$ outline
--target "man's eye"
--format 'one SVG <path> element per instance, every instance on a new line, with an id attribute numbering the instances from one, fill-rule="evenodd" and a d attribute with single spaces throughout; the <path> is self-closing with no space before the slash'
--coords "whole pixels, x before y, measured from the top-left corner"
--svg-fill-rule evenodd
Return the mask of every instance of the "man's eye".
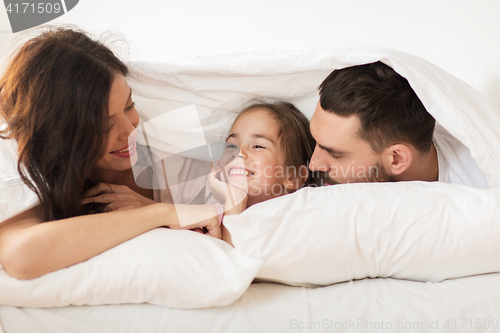
<path id="1" fill-rule="evenodd" d="M 335 154 L 331 152 L 328 151 L 328 154 L 335 159 L 339 159 L 342 158 L 342 155 Z"/>

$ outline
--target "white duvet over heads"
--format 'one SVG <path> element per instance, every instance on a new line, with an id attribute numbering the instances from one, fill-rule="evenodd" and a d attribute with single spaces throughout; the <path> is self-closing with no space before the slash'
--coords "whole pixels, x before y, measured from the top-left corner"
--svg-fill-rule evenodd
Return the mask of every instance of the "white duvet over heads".
<path id="1" fill-rule="evenodd" d="M 318 86 L 332 70 L 357 65 L 381 61 L 392 67 L 401 75 L 407 79 L 428 111 L 437 120 L 437 127 L 441 127 L 469 149 L 491 187 L 500 185 L 500 153 L 500 120 L 499 111 L 493 107 L 472 87 L 424 59 L 399 51 L 380 48 L 343 48 L 339 49 L 320 49 L 274 52 L 246 53 L 222 56 L 183 58 L 173 63 L 132 63 L 136 80 L 131 82 L 135 97 L 140 101 L 139 110 L 146 120 L 186 105 L 195 104 L 199 111 L 202 126 L 208 141 L 215 137 L 222 138 L 227 129 L 213 124 L 227 124 L 232 115 L 256 98 L 291 101 L 310 119 L 318 101 Z"/>
<path id="2" fill-rule="evenodd" d="M 500 270 L 496 260 L 500 250 L 496 241 L 499 237 L 496 216 L 500 216 L 499 187 L 500 179 L 500 113 L 470 86 L 423 59 L 398 51 L 375 48 L 348 48 L 274 52 L 185 59 L 174 64 L 141 64 L 142 77 L 136 91 L 140 98 L 163 101 L 166 110 L 194 102 L 211 123 L 224 120 L 256 97 L 293 102 L 310 118 L 318 100 L 317 87 L 331 70 L 378 61 L 386 63 L 408 80 L 428 111 L 437 121 L 437 130 L 449 140 L 450 145 L 470 154 L 485 177 L 490 189 L 484 190 L 449 184 L 416 182 L 388 184 L 340 185 L 330 188 L 308 189 L 254 206 L 238 216 L 227 216 L 224 223 L 232 235 L 236 249 L 263 262 L 258 278 L 300 285 L 322 285 L 354 279 L 381 276 L 427 281 L 440 281 L 445 279 Z M 175 86 L 175 90 L 161 88 L 159 81 Z M 215 133 L 202 121 L 208 138 Z M 155 109 L 147 119 L 153 122 Z M 348 196 L 347 192 L 354 189 L 359 190 Z"/>
<path id="3" fill-rule="evenodd" d="M 53 273 L 59 281 L 66 281 L 65 288 L 92 281 L 88 293 L 105 290 L 115 278 L 117 287 L 110 292 L 92 296 L 77 288 L 78 293 L 67 293 L 62 289 L 52 300 L 43 298 L 54 282 L 49 275 L 29 281 L 18 281 L 2 273 L 0 283 L 9 293 L 0 293 L 0 304 L 40 307 L 73 304 L 106 304 L 148 302 L 161 305 L 186 308 L 226 304 L 243 293 L 252 277 L 299 285 L 325 285 L 353 279 L 381 276 L 423 281 L 434 281 L 500 270 L 497 260 L 500 251 L 498 219 L 500 213 L 500 113 L 492 107 L 474 89 L 423 59 L 397 51 L 374 48 L 324 49 L 256 53 L 180 59 L 172 63 L 131 63 L 134 74 L 130 81 L 136 103 L 144 122 L 154 122 L 155 117 L 191 104 L 195 105 L 206 142 L 223 141 L 236 112 L 255 98 L 291 101 L 310 118 L 318 100 L 317 87 L 332 70 L 381 60 L 407 79 L 429 112 L 436 118 L 439 128 L 457 138 L 454 144 L 467 146 L 491 189 L 474 189 L 452 184 L 416 182 L 403 182 L 391 184 L 353 184 L 307 189 L 256 205 L 239 215 L 226 217 L 224 223 L 231 233 L 236 250 L 220 244 L 222 251 L 217 251 L 218 242 L 200 242 L 200 248 L 209 247 L 214 265 L 200 265 L 190 247 L 189 259 L 176 266 L 164 255 L 159 259 L 166 267 L 159 271 L 150 266 L 149 277 L 125 268 L 138 267 L 140 254 L 130 259 L 125 253 L 137 251 L 148 257 L 154 247 L 161 247 L 161 239 L 169 240 L 175 233 L 148 233 L 76 266 Z M 0 203 L 9 208 L 0 212 L 1 221 L 30 207 L 36 202 L 27 189 L 15 178 L 15 172 L 3 172 Z M 154 295 L 147 283 L 133 284 L 138 288 L 133 294 L 127 291 L 135 277 L 156 282 L 160 291 L 169 292 L 168 285 L 161 285 L 161 276 L 170 270 L 178 271 L 174 277 L 179 279 L 193 271 L 193 279 L 184 279 L 189 284 L 198 281 L 193 290 L 183 283 L 184 292 L 172 291 L 171 295 Z M 211 280 L 195 279 L 212 270 L 211 277 L 216 278 L 228 266 L 231 273 L 223 276 L 236 280 L 224 287 L 224 283 L 217 284 L 221 297 L 212 293 L 195 300 L 191 291 L 203 290 Z M 181 247 L 204 236 L 183 231 L 180 237 L 186 242 L 174 242 Z M 109 259 L 116 268 L 100 279 L 97 268 L 101 261 L 110 267 Z M 14 296 L 24 289 L 41 296 L 35 300 L 25 293 L 22 299 Z M 195 148 L 199 141 L 191 142 L 188 134 L 182 147 Z M 128 280 L 123 280 L 115 272 L 129 272 Z M 91 273 L 89 281 L 81 272 Z M 140 247 L 132 248 L 128 245 L 141 243 Z M 203 260 L 203 249 L 198 260 Z M 175 133 L 183 130 L 176 126 Z"/>

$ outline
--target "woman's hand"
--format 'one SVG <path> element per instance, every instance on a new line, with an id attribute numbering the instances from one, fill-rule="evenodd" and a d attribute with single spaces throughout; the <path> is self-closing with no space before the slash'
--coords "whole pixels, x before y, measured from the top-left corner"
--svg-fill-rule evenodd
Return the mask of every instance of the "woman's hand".
<path id="1" fill-rule="evenodd" d="M 238 213 L 246 209 L 248 198 L 248 193 L 244 190 L 225 182 L 222 180 L 223 174 L 223 169 L 220 167 L 219 162 L 216 162 L 209 176 L 209 184 L 213 195 L 215 199 L 225 206 L 225 210 L 226 212 L 236 207 L 238 211 L 233 213 Z"/>
<path id="2" fill-rule="evenodd" d="M 132 190 L 127 186 L 104 183 L 100 183 L 88 190 L 84 195 L 85 199 L 82 200 L 82 204 L 87 204 L 93 202 L 106 204 L 109 211 L 133 209 L 150 205 L 156 203 L 153 201 Z"/>
<path id="3" fill-rule="evenodd" d="M 209 235 L 221 239 L 221 229 L 220 224 L 215 207 L 212 205 L 193 205 L 179 204 L 175 205 L 173 204 L 159 203 L 167 209 L 165 226 L 166 226 L 172 229 L 188 229 L 195 230 L 206 228 Z"/>

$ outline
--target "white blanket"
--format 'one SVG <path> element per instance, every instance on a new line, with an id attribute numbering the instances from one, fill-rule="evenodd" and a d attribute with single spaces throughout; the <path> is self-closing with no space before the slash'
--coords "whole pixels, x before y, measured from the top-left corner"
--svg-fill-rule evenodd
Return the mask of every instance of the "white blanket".
<path id="1" fill-rule="evenodd" d="M 442 200 L 450 207 L 457 205 L 469 214 L 453 215 L 428 213 L 425 218 L 418 221 L 418 237 L 425 237 L 427 227 L 438 225 L 446 232 L 446 237 L 436 239 L 437 244 L 446 245 L 446 239 L 465 241 L 473 248 L 475 244 L 482 249 L 479 253 L 467 253 L 470 262 L 477 261 L 483 264 L 466 266 L 459 263 L 464 253 L 456 250 L 455 265 L 451 268 L 445 265 L 455 251 L 449 251 L 442 257 L 437 251 L 432 257 L 435 261 L 427 269 L 412 260 L 419 257 L 419 250 L 428 255 L 428 249 L 416 246 L 419 240 L 410 230 L 418 217 L 414 213 L 395 210 L 392 215 L 409 223 L 399 225 L 396 219 L 387 224 L 396 226 L 391 235 L 393 242 L 403 241 L 397 235 L 404 237 L 405 247 L 388 247 L 390 254 L 367 256 L 365 262 L 349 271 L 350 267 L 332 267 L 346 271 L 342 276 L 357 278 L 377 276 L 381 271 L 372 268 L 384 263 L 384 270 L 389 277 L 402 272 L 405 279 L 436 280 L 499 270 L 495 262 L 490 265 L 482 260 L 485 252 L 490 259 L 498 256 L 496 241 L 500 236 L 483 239 L 484 234 L 495 230 L 496 216 L 500 216 L 500 207 L 497 203 L 500 180 L 500 117 L 498 111 L 492 107 L 471 87 L 424 60 L 408 54 L 386 49 L 365 48 L 361 49 L 329 49 L 243 54 L 225 56 L 182 59 L 169 63 L 132 63 L 135 74 L 131 83 L 138 108 L 143 114 L 143 120 L 149 120 L 168 111 L 192 104 L 196 104 L 206 141 L 221 140 L 236 111 L 255 97 L 285 100 L 295 103 L 306 115 L 311 116 L 318 98 L 316 88 L 333 69 L 382 60 L 408 79 L 427 109 L 436 119 L 438 124 L 469 149 L 492 189 L 483 192 L 481 203 L 488 208 L 478 212 L 478 203 L 474 201 L 474 191 L 460 190 L 463 196 L 454 196 L 452 185 L 437 188 L 438 192 L 449 196 L 449 200 Z M 254 267 L 263 262 L 260 272 L 253 275 L 295 284 L 326 284 L 339 282 L 335 270 L 328 272 L 329 278 L 323 278 L 324 271 L 313 270 L 298 279 L 289 279 L 287 270 L 273 271 L 273 264 L 280 258 L 288 258 L 288 268 L 294 271 L 305 270 L 304 261 L 293 262 L 293 258 L 303 258 L 309 249 L 307 244 L 314 243 L 316 235 L 324 236 L 323 225 L 329 228 L 332 223 L 339 223 L 339 230 L 351 230 L 353 212 L 346 210 L 332 219 L 297 221 L 292 210 L 275 212 L 273 200 L 245 211 L 241 216 L 248 228 L 238 228 L 239 216 L 227 218 L 228 229 L 232 232 L 236 247 L 226 251 L 240 251 L 246 256 L 256 259 Z M 374 205 L 366 202 L 364 233 L 370 235 L 370 226 L 377 227 L 377 221 L 386 217 L 387 208 L 392 206 L 398 195 L 397 191 L 391 194 L 390 185 L 372 184 L 366 194 L 374 196 L 379 186 L 387 194 Z M 403 206 L 413 205 L 415 210 L 428 208 L 428 200 L 424 200 L 427 187 L 434 189 L 436 185 L 396 183 L 400 193 L 410 193 L 415 187 L 417 194 L 408 196 Z M 283 238 L 270 227 L 269 234 L 261 235 L 261 224 L 272 223 L 283 230 L 297 222 L 310 223 L 311 227 L 307 233 L 290 230 L 294 238 Z M 8 214 L 19 212 L 33 205 L 33 199 L 23 202 L 11 202 L 9 188 L 2 190 L 1 197 L 9 207 Z M 385 232 L 373 232 L 377 238 L 362 244 L 364 253 L 377 253 L 378 244 L 384 244 Z M 344 236 L 345 240 L 352 240 L 351 247 L 341 248 L 343 243 L 329 242 L 333 245 L 328 251 L 359 249 L 356 245 L 360 238 Z M 99 297 L 101 303 L 120 303 L 138 302 L 123 293 L 123 298 L 108 301 Z M 296 194 L 279 198 L 281 206 L 290 208 Z M 275 252 L 270 254 L 263 239 L 274 239 Z M 291 248 L 286 242 L 303 238 L 302 246 Z M 40 279 L 41 288 L 50 289 L 50 279 Z M 403 258 L 387 264 L 383 259 L 387 258 Z M 412 257 L 399 250 L 412 249 Z M 122 257 L 119 264 L 127 266 L 127 258 Z M 328 203 L 331 197 L 314 198 Z M 72 304 L 76 301 L 70 298 L 64 300 L 65 304 Z M 469 228 L 454 228 L 453 224 L 465 225 Z M 307 209 L 307 201 L 304 206 L 296 205 L 297 209 Z M 249 280 L 247 275 L 240 285 L 244 286 Z M 23 290 L 22 283 L 10 283 Z M 14 305 L 32 306 L 26 297 L 26 303 Z M 35 288 L 35 282 L 31 281 L 30 288 Z M 322 267 L 320 262 L 315 262 L 316 267 Z M 476 231 L 475 235 L 468 232 L 472 229 Z M 359 252 L 346 255 L 358 256 Z M 182 301 L 184 308 L 190 306 Z M 42 306 L 51 306 L 48 301 Z M 56 306 L 64 305 L 59 301 Z M 392 267 L 393 262 L 399 266 Z"/>
<path id="2" fill-rule="evenodd" d="M 235 112 L 252 98 L 261 97 L 286 100 L 295 103 L 307 116 L 311 117 L 318 99 L 317 87 L 332 70 L 350 66 L 374 62 L 379 60 L 394 68 L 397 72 L 408 80 L 428 111 L 436 120 L 438 125 L 443 127 L 463 144 L 470 149 L 472 156 L 486 176 L 491 188 L 500 185 L 500 134 L 500 112 L 486 101 L 484 97 L 467 84 L 427 61 L 416 56 L 394 50 L 379 48 L 345 48 L 341 49 L 320 49 L 293 51 L 248 53 L 223 56 L 183 58 L 171 63 L 131 63 L 136 70 L 137 82 L 133 84 L 134 92 L 141 100 L 146 99 L 148 103 L 155 103 L 154 108 L 144 107 L 143 111 L 147 119 L 184 105 L 193 104 L 197 105 L 204 115 L 216 116 L 211 119 L 212 123 L 222 119 L 220 112 Z M 216 129 L 210 128 L 207 133 L 220 132 L 220 128 Z"/>

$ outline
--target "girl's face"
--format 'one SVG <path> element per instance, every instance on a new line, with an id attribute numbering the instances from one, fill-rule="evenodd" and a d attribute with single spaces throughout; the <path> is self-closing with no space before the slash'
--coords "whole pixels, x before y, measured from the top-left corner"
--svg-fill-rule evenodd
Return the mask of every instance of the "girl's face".
<path id="1" fill-rule="evenodd" d="M 96 164 L 95 171 L 105 178 L 107 173 L 111 172 L 128 170 L 137 162 L 136 145 L 134 140 L 136 133 L 135 129 L 139 122 L 139 116 L 137 111 L 131 98 L 131 90 L 126 81 L 123 75 L 117 74 L 111 88 L 109 102 L 109 114 L 110 130 L 108 134 L 106 150 L 104 155 Z"/>
<path id="2" fill-rule="evenodd" d="M 228 162 L 224 162 L 224 155 L 221 160 L 221 164 L 230 184 L 243 190 L 248 193 L 248 206 L 285 194 L 287 189 L 290 185 L 287 179 L 287 172 L 285 164 L 285 158 L 278 135 L 279 123 L 266 108 L 256 108 L 242 115 L 234 124 L 226 141 L 227 150 L 233 159 Z M 230 154 L 232 149 L 234 154 Z"/>

